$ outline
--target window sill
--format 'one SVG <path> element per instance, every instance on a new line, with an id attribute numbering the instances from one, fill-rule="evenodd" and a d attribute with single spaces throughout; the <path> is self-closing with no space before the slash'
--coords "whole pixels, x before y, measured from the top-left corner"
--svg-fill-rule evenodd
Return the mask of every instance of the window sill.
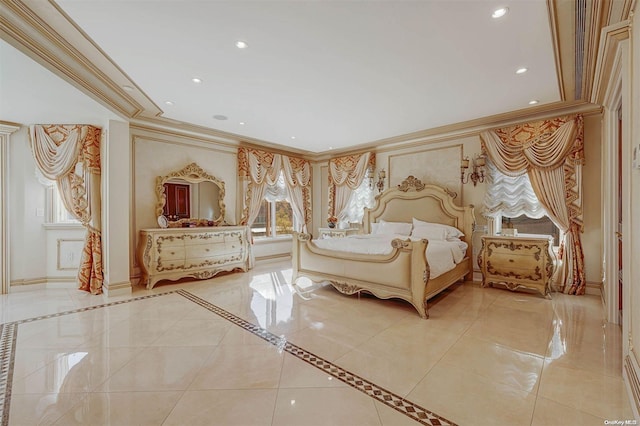
<path id="1" fill-rule="evenodd" d="M 85 229 L 83 225 L 80 223 L 45 223 L 42 225 L 44 229 L 49 230 L 81 230 Z"/>
<path id="2" fill-rule="evenodd" d="M 270 243 L 277 242 L 292 240 L 292 235 L 289 234 L 287 235 L 272 237 L 255 237 L 254 240 L 254 244 L 258 245 L 261 244 L 266 244 Z"/>

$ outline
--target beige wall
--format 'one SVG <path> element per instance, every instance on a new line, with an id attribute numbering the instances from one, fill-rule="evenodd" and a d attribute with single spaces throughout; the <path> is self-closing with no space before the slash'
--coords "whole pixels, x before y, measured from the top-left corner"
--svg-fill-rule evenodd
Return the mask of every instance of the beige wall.
<path id="1" fill-rule="evenodd" d="M 601 170 L 601 127 L 602 119 L 601 115 L 584 117 L 584 135 L 585 163 L 583 167 L 583 207 L 584 233 L 581 235 L 585 261 L 586 278 L 588 283 L 601 283 L 603 278 L 603 266 L 602 262 L 603 256 L 602 231 L 602 191 L 600 182 Z"/>

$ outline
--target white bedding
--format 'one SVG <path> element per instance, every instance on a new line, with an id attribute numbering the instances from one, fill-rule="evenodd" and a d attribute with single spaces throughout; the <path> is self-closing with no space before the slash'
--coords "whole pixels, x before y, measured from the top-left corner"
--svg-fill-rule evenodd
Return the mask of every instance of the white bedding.
<path id="1" fill-rule="evenodd" d="M 332 238 L 313 240 L 319 248 L 352 253 L 367 254 L 389 254 L 392 250 L 391 241 L 396 238 L 404 240 L 409 239 L 417 240 L 418 239 L 396 234 L 371 234 L 367 235 L 354 235 L 343 238 Z M 467 247 L 466 243 L 462 241 L 446 241 L 430 240 L 427 246 L 426 254 L 428 263 L 430 267 L 430 278 L 432 279 L 454 268 L 458 263 L 462 261 L 465 255 Z"/>

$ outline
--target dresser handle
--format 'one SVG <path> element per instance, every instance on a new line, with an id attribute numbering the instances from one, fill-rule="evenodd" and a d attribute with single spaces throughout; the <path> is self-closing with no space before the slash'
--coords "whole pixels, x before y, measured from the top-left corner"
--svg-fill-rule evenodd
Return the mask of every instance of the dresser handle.
<path id="1" fill-rule="evenodd" d="M 510 260 L 508 261 L 513 263 L 514 261 L 514 259 L 508 259 Z"/>
<path id="2" fill-rule="evenodd" d="M 174 253 L 176 252 L 171 252 L 172 255 L 176 254 Z"/>
<path id="3" fill-rule="evenodd" d="M 208 248 L 205 249 L 207 253 L 208 252 L 211 250 Z"/>

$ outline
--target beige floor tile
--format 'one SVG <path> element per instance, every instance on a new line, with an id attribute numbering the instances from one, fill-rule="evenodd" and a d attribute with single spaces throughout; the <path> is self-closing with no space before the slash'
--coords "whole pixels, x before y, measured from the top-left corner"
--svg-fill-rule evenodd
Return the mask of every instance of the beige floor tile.
<path id="1" fill-rule="evenodd" d="M 381 421 L 375 408 L 375 400 L 358 391 L 350 388 L 299 388 L 295 389 L 280 389 L 277 396 L 272 426 L 279 426 L 289 425 L 294 426 L 304 425 L 306 426 L 321 425 L 380 425 Z"/>
<path id="2" fill-rule="evenodd" d="M 219 318 L 210 313 L 213 318 L 205 319 L 183 319 L 179 320 L 172 325 L 162 334 L 157 339 L 150 343 L 150 346 L 213 346 L 218 345 L 230 328 L 235 326 L 227 321 Z"/>
<path id="3" fill-rule="evenodd" d="M 336 360 L 336 364 L 389 390 L 402 396 L 406 395 L 446 353 L 459 337 L 444 332 L 438 329 L 428 327 L 428 322 L 419 318 L 411 322 L 406 321 L 397 326 L 392 326 Z"/>
<path id="4" fill-rule="evenodd" d="M 104 425 L 161 425 L 183 394 L 180 390 L 171 392 L 125 392 L 103 393 L 91 393 L 71 409 L 54 424 L 58 425 L 89 425 L 93 426 Z"/>
<path id="5" fill-rule="evenodd" d="M 594 426 L 601 426 L 606 424 L 604 419 L 592 415 L 568 406 L 560 404 L 556 402 L 543 397 L 538 397 L 536 403 L 533 419 L 531 426 L 546 426 L 569 425 Z"/>
<path id="6" fill-rule="evenodd" d="M 408 399 L 460 425 L 527 425 L 531 422 L 536 398 L 535 394 L 523 391 L 494 381 L 460 369 L 458 366 L 439 362 L 427 375 L 408 395 Z"/>
<path id="7" fill-rule="evenodd" d="M 185 392 L 163 424 L 165 426 L 209 426 L 215 424 L 231 426 L 271 425 L 277 390 L 273 389 L 252 389 L 250 390 L 201 390 Z"/>
<path id="8" fill-rule="evenodd" d="M 633 418 L 626 391 L 622 378 L 611 377 L 601 373 L 558 366 L 552 361 L 546 361 L 544 367 L 539 392 L 539 396 L 576 409 L 604 419 L 628 419 Z"/>
<path id="9" fill-rule="evenodd" d="M 446 363 L 456 366 L 462 370 L 478 375 L 490 380 L 528 392 L 537 392 L 544 361 L 542 357 L 516 351 L 508 347 L 468 336 L 464 336 L 455 343 L 442 359 Z"/>
<path id="10" fill-rule="evenodd" d="M 370 338 L 371 334 L 361 332 L 353 329 L 347 321 L 337 321 L 332 319 L 319 322 L 308 328 L 288 335 L 287 338 L 290 342 L 307 350 L 329 361 L 332 361 L 340 357 Z"/>
<path id="11" fill-rule="evenodd" d="M 545 356 L 552 330 L 551 321 L 551 315 L 543 312 L 528 312 L 515 309 L 500 307 L 493 307 L 488 310 L 466 331 L 465 335 L 477 338 L 509 347 L 515 350 L 540 356 Z"/>
<path id="12" fill-rule="evenodd" d="M 52 425 L 61 417 L 70 410 L 80 401 L 88 395 L 84 393 L 67 393 L 63 394 L 47 393 L 42 394 L 13 395 L 11 399 L 9 425 L 16 426 L 47 425 Z"/>
<path id="13" fill-rule="evenodd" d="M 185 390 L 192 382 L 215 347 L 207 346 L 191 346 L 187 347 L 152 347 L 144 349 L 132 360 L 109 378 L 95 390 L 99 392 L 177 390 Z"/>
<path id="14" fill-rule="evenodd" d="M 93 390 L 134 358 L 140 352 L 140 348 L 78 348 L 60 353 L 53 362 L 48 363 L 43 367 L 20 379 L 14 379 L 12 390 L 14 394 L 86 392 Z"/>
<path id="15" fill-rule="evenodd" d="M 222 389 L 269 389 L 278 387 L 284 354 L 279 351 L 274 345 L 245 345 L 241 346 L 231 345 L 221 345 L 214 351 L 212 355 L 199 370 L 195 378 L 189 387 L 189 390 Z"/>

